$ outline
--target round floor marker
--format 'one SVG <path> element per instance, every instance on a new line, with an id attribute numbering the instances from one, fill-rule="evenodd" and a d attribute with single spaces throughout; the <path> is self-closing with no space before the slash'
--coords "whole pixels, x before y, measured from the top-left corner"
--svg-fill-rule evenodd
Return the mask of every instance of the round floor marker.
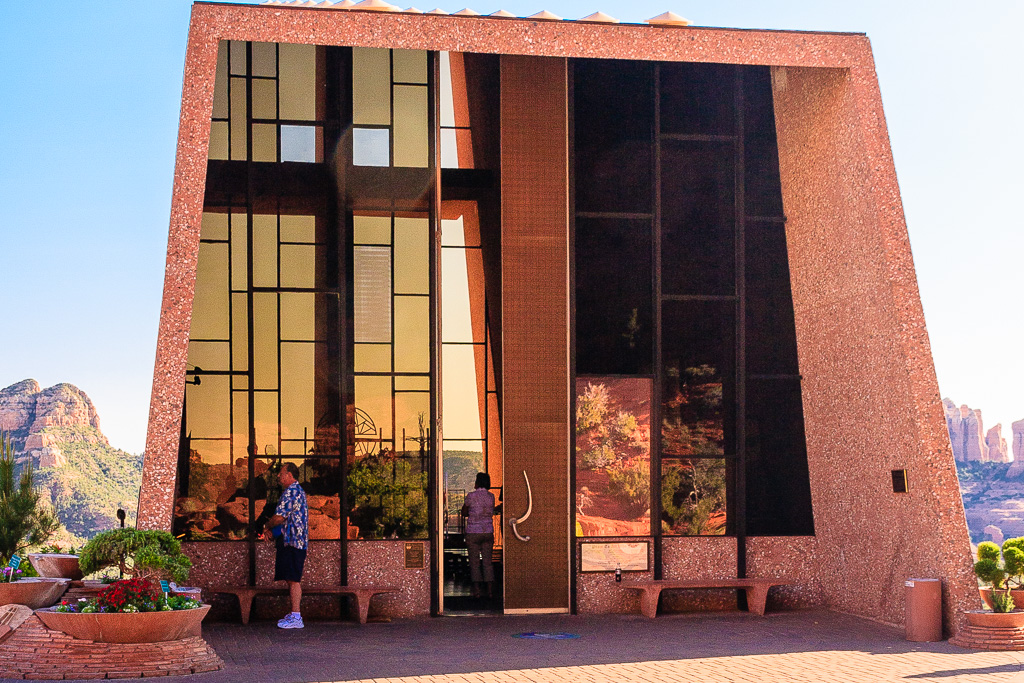
<path id="1" fill-rule="evenodd" d="M 560 640 L 575 639 L 581 637 L 577 634 L 562 632 L 525 632 L 516 634 L 513 637 L 524 639 L 555 640 Z"/>

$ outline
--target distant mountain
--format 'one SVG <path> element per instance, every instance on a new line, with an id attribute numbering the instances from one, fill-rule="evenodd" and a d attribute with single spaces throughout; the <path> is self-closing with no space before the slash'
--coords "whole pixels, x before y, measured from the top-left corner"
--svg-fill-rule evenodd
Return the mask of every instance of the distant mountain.
<path id="1" fill-rule="evenodd" d="M 74 385 L 63 383 L 44 389 L 34 380 L 28 379 L 0 390 L 0 430 L 11 436 L 20 468 L 31 462 L 35 473 L 35 483 L 66 529 L 61 540 L 72 541 L 90 538 L 100 531 L 118 526 L 116 512 L 119 507 L 126 510 L 129 524 L 134 522 L 141 479 L 142 457 L 112 447 L 100 429 L 99 415 L 89 397 Z"/>
<path id="2" fill-rule="evenodd" d="M 953 449 L 968 528 L 973 543 L 990 540 L 1001 544 L 1005 538 L 1024 536 L 1024 419 L 1011 424 L 1012 446 L 1008 448 L 999 423 L 985 432 L 980 411 L 963 405 L 958 408 L 952 400 L 945 398 L 943 403 L 951 444 Z"/>

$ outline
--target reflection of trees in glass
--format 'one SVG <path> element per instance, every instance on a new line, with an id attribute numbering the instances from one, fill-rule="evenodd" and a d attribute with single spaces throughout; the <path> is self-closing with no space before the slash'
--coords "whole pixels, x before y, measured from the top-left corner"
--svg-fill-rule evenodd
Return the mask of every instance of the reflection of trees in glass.
<path id="1" fill-rule="evenodd" d="M 449 490 L 458 490 L 469 491 L 473 489 L 476 473 L 483 471 L 484 463 L 483 453 L 476 451 L 446 450 L 444 452 L 444 466 L 445 488 Z"/>
<path id="2" fill-rule="evenodd" d="M 650 513 L 650 473 L 649 412 L 650 380 L 639 378 L 619 379 L 609 378 L 602 381 L 579 380 L 577 386 L 576 419 L 577 489 L 576 509 L 581 518 L 588 518 L 582 535 L 621 535 L 647 532 L 644 516 Z"/>
<path id="3" fill-rule="evenodd" d="M 357 459 L 350 468 L 348 476 L 348 493 L 351 523 L 359 528 L 361 538 L 420 538 L 426 534 L 428 519 L 426 491 L 427 483 L 427 473 L 423 472 L 418 457 L 401 457 L 386 449 L 377 454 Z"/>
<path id="4" fill-rule="evenodd" d="M 685 535 L 720 535 L 725 533 L 726 477 L 725 461 L 721 459 L 706 458 L 662 460 L 662 528 L 665 533 Z"/>
<path id="5" fill-rule="evenodd" d="M 643 459 L 636 459 L 609 470 L 609 493 L 627 505 L 630 517 L 638 517 L 649 511 L 650 489 L 650 461 Z"/>
<path id="6" fill-rule="evenodd" d="M 701 365 L 697 367 L 685 368 L 681 376 L 678 368 L 670 367 L 666 369 L 665 395 L 663 405 L 662 436 L 662 454 L 669 456 L 711 456 L 724 454 L 724 435 L 722 411 L 723 386 L 714 366 Z"/>

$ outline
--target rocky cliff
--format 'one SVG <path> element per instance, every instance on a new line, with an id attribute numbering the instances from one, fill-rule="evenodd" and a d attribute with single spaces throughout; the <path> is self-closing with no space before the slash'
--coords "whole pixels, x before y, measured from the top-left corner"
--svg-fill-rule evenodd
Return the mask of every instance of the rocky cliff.
<path id="1" fill-rule="evenodd" d="M 100 418 L 92 402 L 84 392 L 71 384 L 63 383 L 44 389 L 35 380 L 27 379 L 0 390 L 0 431 L 10 434 L 20 469 L 32 463 L 35 474 L 35 482 L 68 532 L 78 540 L 117 525 L 116 512 L 119 507 L 127 510 L 130 520 L 134 518 L 141 475 L 142 457 L 112 447 L 100 429 Z"/>
<path id="2" fill-rule="evenodd" d="M 965 404 L 957 408 L 954 402 L 947 397 L 942 400 L 947 425 L 955 460 L 959 462 L 992 462 L 1005 463 L 1010 462 L 1009 452 L 1006 441 L 1001 434 L 1002 425 L 998 424 L 986 432 L 983 425 L 982 413 L 980 409 L 972 409 Z"/>

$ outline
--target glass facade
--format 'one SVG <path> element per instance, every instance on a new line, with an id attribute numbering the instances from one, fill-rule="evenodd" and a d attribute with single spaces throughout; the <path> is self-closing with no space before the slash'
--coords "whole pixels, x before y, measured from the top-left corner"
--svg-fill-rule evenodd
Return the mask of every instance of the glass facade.
<path id="1" fill-rule="evenodd" d="M 208 171 L 188 353 L 174 529 L 185 540 L 256 540 L 279 497 L 276 475 L 283 462 L 295 462 L 310 500 L 312 540 L 421 539 L 458 529 L 460 502 L 477 472 L 489 472 L 497 501 L 502 499 L 501 354 L 501 205 L 498 61 L 494 56 L 230 41 L 220 44 L 213 101 Z M 575 521 L 577 537 L 813 534 L 794 323 L 767 68 L 575 59 L 572 100 L 575 416 Z M 501 515 L 495 518 L 499 554 Z"/>
<path id="2" fill-rule="evenodd" d="M 710 64 L 577 60 L 573 63 L 575 200 L 576 501 L 577 535 L 588 536 L 813 534 L 800 389 L 768 68 Z M 599 405 L 616 405 L 609 387 L 628 382 L 646 383 L 649 422 L 660 426 L 650 465 L 648 524 L 637 523 L 633 529 L 613 522 L 621 512 L 609 513 L 600 525 L 589 521 L 622 470 L 621 432 L 608 417 L 598 420 Z"/>
<path id="3" fill-rule="evenodd" d="M 190 340 L 174 528 L 186 540 L 255 540 L 280 495 L 276 474 L 284 462 L 295 462 L 310 501 L 310 539 L 371 538 L 426 538 L 429 529 L 428 496 L 435 369 L 433 365 L 432 164 L 430 56 L 424 51 L 372 50 L 231 41 L 220 44 L 212 117 L 208 176 Z M 374 142 L 367 157 L 364 133 Z"/>

